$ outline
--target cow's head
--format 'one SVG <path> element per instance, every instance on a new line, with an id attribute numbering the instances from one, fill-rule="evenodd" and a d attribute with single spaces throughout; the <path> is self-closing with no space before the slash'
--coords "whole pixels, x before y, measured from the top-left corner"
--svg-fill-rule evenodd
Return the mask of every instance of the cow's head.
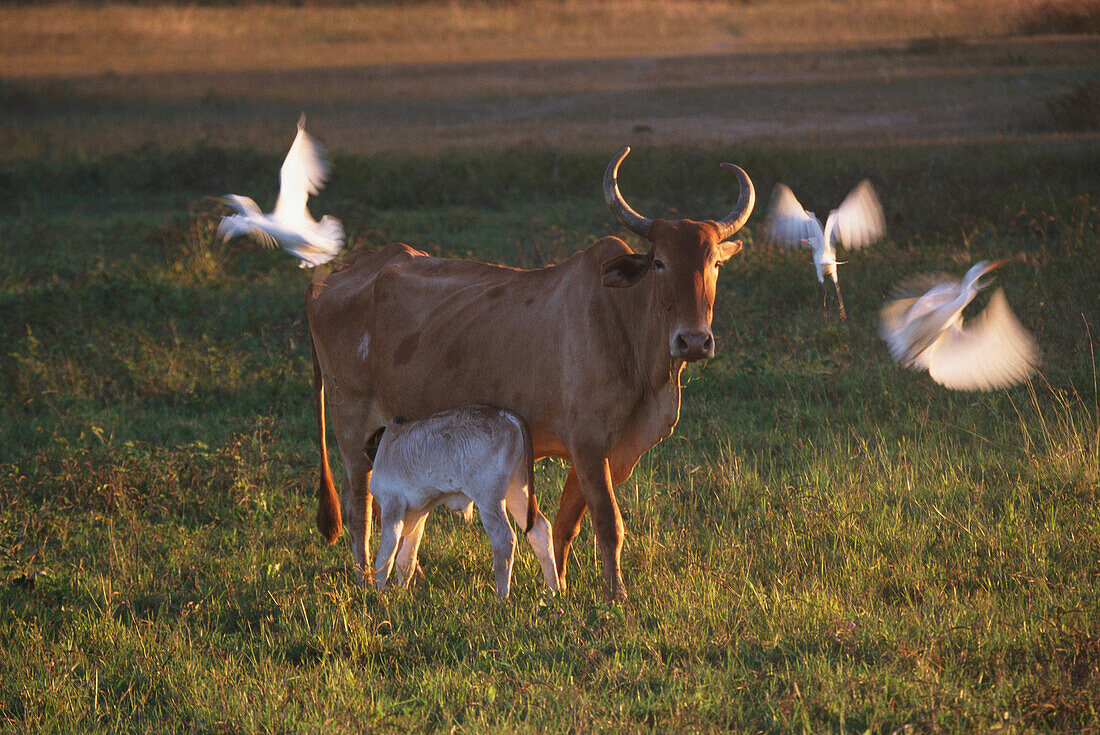
<path id="1" fill-rule="evenodd" d="M 727 240 L 745 224 L 754 206 L 755 194 L 751 181 L 742 169 L 729 163 L 720 164 L 737 175 L 740 190 L 739 198 L 731 213 L 725 219 L 704 221 L 649 219 L 638 214 L 622 198 L 616 179 L 619 166 L 631 149 L 627 146 L 611 161 L 604 175 L 604 196 L 610 208 L 627 228 L 652 243 L 646 253 L 621 255 L 602 265 L 603 285 L 610 287 L 631 287 L 652 271 L 659 304 L 668 321 L 670 354 L 673 358 L 692 361 L 713 357 L 715 346 L 711 327 L 718 269 L 721 263 L 741 250 L 741 242 Z"/>

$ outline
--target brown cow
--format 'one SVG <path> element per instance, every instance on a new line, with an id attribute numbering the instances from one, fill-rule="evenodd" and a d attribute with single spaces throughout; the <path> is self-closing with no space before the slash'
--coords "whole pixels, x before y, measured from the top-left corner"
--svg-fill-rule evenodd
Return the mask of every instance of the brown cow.
<path id="1" fill-rule="evenodd" d="M 619 561 L 624 528 L 611 484 L 626 481 L 642 454 L 671 433 L 679 418 L 680 376 L 684 363 L 713 357 L 712 312 L 719 265 L 742 248 L 740 242 L 727 240 L 746 222 L 756 200 L 750 179 L 739 167 L 723 164 L 739 178 L 740 199 L 726 219 L 714 221 L 646 219 L 623 201 L 615 178 L 628 147 L 609 164 L 604 177 L 605 200 L 627 228 L 652 243 L 648 251 L 637 255 L 619 238 L 606 237 L 555 266 L 529 271 L 487 264 L 431 257 L 402 243 L 352 256 L 323 282 L 308 288 L 306 302 L 313 342 L 316 404 L 322 461 L 317 524 L 331 544 L 338 540 L 342 516 L 351 540 L 353 560 L 360 577 L 368 571 L 367 550 L 371 517 L 370 462 L 363 450 L 369 438 L 397 415 L 415 419 L 476 402 L 509 409 L 523 417 L 530 427 L 536 457 L 557 456 L 572 462 L 554 525 L 556 566 L 564 590 L 568 553 L 586 506 L 590 511 L 602 555 L 605 599 L 625 599 Z M 328 462 L 324 416 L 326 397 L 348 481 L 338 501 Z"/>

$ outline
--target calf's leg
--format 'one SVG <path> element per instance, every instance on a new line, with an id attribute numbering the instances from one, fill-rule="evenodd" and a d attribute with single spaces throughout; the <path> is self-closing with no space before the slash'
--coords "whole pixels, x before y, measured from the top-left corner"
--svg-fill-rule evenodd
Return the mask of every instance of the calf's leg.
<path id="1" fill-rule="evenodd" d="M 396 567 L 404 586 L 409 586 L 414 580 L 419 581 L 423 579 L 424 575 L 417 562 L 418 551 L 424 532 L 428 510 L 413 513 L 406 515 L 404 526 L 404 533 L 396 559 Z"/>
<path id="2" fill-rule="evenodd" d="M 547 585 L 551 591 L 555 592 L 559 591 L 559 578 L 555 561 L 552 542 L 552 529 L 550 523 L 540 511 L 536 516 L 534 523 L 526 535 L 527 540 L 539 561 Z"/>
<path id="3" fill-rule="evenodd" d="M 542 513 L 536 510 L 532 527 L 525 532 L 525 537 L 538 559 L 548 586 L 552 591 L 558 592 L 559 584 L 552 543 L 552 532 L 551 525 Z M 513 478 L 508 490 L 506 501 L 507 507 L 517 525 L 522 529 L 526 524 L 530 490 L 525 480 Z"/>
<path id="4" fill-rule="evenodd" d="M 386 581 L 392 568 L 396 554 L 398 541 L 401 538 L 404 524 L 405 508 L 395 503 L 383 506 L 381 512 L 381 524 L 379 546 L 375 564 L 375 585 L 378 590 L 384 589 Z"/>
<path id="5" fill-rule="evenodd" d="M 488 535 L 493 557 L 494 576 L 497 596 L 503 599 L 509 595 L 511 573 L 513 562 L 515 542 L 515 536 L 505 514 L 504 501 L 498 501 L 478 505 L 483 527 Z"/>

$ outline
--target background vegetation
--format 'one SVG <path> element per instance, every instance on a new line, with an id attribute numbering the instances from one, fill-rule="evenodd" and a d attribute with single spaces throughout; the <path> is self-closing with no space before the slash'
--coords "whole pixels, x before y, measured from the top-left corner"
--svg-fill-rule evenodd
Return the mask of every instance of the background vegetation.
<path id="1" fill-rule="evenodd" d="M 12 732 L 427 730 L 495 732 L 568 730 L 934 732 L 1096 731 L 1100 706 L 1100 433 L 1094 339 L 1100 313 L 1100 159 L 1094 134 L 1069 131 L 1051 114 L 1045 131 L 985 139 L 638 147 L 620 172 L 625 195 L 645 215 L 709 217 L 726 212 L 735 194 L 717 162 L 736 161 L 754 178 L 762 203 L 743 234 L 746 249 L 722 270 L 715 323 L 720 355 L 688 371 L 677 434 L 649 453 L 617 492 L 628 533 L 622 563 L 631 598 L 622 608 L 600 603 L 598 554 L 587 522 L 576 544 L 567 596 L 544 597 L 534 556 L 519 547 L 511 600 L 495 602 L 484 533 L 447 516 L 432 517 L 422 555 L 428 581 L 417 589 L 379 594 L 354 587 L 346 545 L 325 548 L 312 525 L 316 463 L 302 294 L 309 280 L 284 253 L 214 239 L 220 208 L 208 196 L 240 191 L 270 205 L 286 132 L 251 148 L 203 140 L 98 151 L 78 137 L 53 150 L 22 137 L 1 156 L 0 386 L 0 729 Z M 499 145 L 436 151 L 336 152 L 333 178 L 312 209 L 341 216 L 358 248 L 401 239 L 435 253 L 533 267 L 550 263 L 619 228 L 600 199 L 600 176 L 613 150 Z M 891 284 L 913 271 L 951 271 L 993 256 L 1011 261 L 998 278 L 1013 307 L 1042 344 L 1045 366 L 1032 385 L 989 394 L 954 394 L 892 364 L 875 333 L 876 312 Z M 776 181 L 789 183 L 808 207 L 825 212 L 865 175 L 875 180 L 887 208 L 889 238 L 841 269 L 849 322 L 821 321 L 820 294 L 807 254 L 773 250 L 759 241 L 764 202 Z M 538 467 L 540 504 L 554 510 L 565 469 L 547 461 Z M 38 93 L 13 74 L 6 103 L 23 115 Z M 99 103 L 62 94 L 73 114 Z"/>
<path id="2" fill-rule="evenodd" d="M 994 38 L 1008 35 L 1095 34 L 1100 26 L 1100 0 L 911 0 L 902 4 L 889 0 L 755 0 L 740 3 L 711 0 L 450 0 L 408 2 L 288 3 L 180 3 L 60 2 L 0 4 L 6 75 L 217 71 L 341 67 L 375 64 L 564 58 L 603 58 L 633 55 L 699 54 L 761 50 L 836 49 L 872 45 L 905 45 L 916 39 Z"/>

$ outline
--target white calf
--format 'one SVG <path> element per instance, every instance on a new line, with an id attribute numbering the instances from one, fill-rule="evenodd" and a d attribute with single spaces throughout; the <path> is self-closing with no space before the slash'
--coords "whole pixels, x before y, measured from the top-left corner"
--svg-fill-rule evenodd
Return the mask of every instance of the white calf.
<path id="1" fill-rule="evenodd" d="M 382 590 L 395 561 L 404 584 L 408 583 L 415 566 L 427 514 L 441 503 L 470 517 L 473 505 L 477 506 L 492 549 L 496 592 L 501 599 L 509 594 L 515 537 L 505 514 L 505 506 L 526 533 L 526 537 L 539 560 L 547 584 L 555 593 L 559 587 L 552 547 L 551 525 L 538 509 L 534 491 L 533 449 L 527 424 L 511 411 L 483 406 L 473 406 L 441 412 L 421 421 L 394 420 L 384 429 L 374 454 L 370 488 L 380 508 L 381 532 L 375 567 L 376 587 Z"/>

